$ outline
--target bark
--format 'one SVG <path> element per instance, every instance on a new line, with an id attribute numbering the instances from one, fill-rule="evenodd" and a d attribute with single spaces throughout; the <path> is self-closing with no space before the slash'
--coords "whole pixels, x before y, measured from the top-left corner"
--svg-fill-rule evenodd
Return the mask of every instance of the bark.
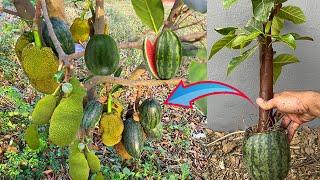
<path id="1" fill-rule="evenodd" d="M 24 19 L 32 21 L 34 17 L 35 12 L 35 8 L 34 7 L 29 0 L 13 0 L 13 3 L 17 11 L 18 16 L 22 17 Z"/>
<path id="2" fill-rule="evenodd" d="M 269 37 L 263 40 L 267 40 L 264 42 L 260 42 L 260 97 L 264 99 L 265 100 L 269 100 L 273 98 L 273 52 L 272 41 L 271 37 Z M 274 124 L 274 120 L 272 114 L 272 110 L 265 111 L 260 108 L 259 111 L 259 117 L 258 132 L 262 132 L 265 131 Z"/>
<path id="3" fill-rule="evenodd" d="M 104 34 L 105 28 L 105 24 L 104 17 L 105 13 L 104 8 L 104 0 L 96 0 L 95 18 L 94 24 L 94 28 L 95 34 Z"/>
<path id="4" fill-rule="evenodd" d="M 58 17 L 60 19 L 65 20 L 65 9 L 64 0 L 46 0 L 46 1 L 49 17 Z"/>

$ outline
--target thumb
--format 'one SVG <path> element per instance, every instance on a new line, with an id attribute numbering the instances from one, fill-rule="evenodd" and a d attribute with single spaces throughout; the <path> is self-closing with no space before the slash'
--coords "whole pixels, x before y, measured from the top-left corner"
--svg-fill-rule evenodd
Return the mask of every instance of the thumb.
<path id="1" fill-rule="evenodd" d="M 256 102 L 260 107 L 261 108 L 264 110 L 269 110 L 276 107 L 274 100 L 275 99 L 268 100 L 270 101 L 265 101 L 261 98 L 257 98 Z"/>

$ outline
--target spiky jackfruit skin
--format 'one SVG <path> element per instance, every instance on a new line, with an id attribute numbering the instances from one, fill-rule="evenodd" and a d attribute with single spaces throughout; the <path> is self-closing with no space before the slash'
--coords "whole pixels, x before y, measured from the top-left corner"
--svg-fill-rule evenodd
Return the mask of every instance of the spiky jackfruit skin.
<path id="1" fill-rule="evenodd" d="M 89 23 L 88 20 L 84 19 L 83 20 L 80 18 L 76 18 L 70 28 L 71 33 L 74 41 L 77 42 L 84 42 L 88 40 L 89 39 L 90 29 Z"/>
<path id="2" fill-rule="evenodd" d="M 41 125 L 48 124 L 55 109 L 57 104 L 58 98 L 52 95 L 48 95 L 39 100 L 34 109 L 32 113 L 32 121 L 34 124 Z"/>
<path id="3" fill-rule="evenodd" d="M 69 151 L 69 157 L 70 157 L 75 154 L 78 153 L 80 153 L 80 151 L 78 147 L 78 146 L 80 142 L 79 140 L 75 140 L 74 142 L 70 144 L 68 149 Z"/>
<path id="4" fill-rule="evenodd" d="M 23 50 L 26 46 L 34 41 L 33 34 L 32 32 L 27 32 L 23 34 L 17 39 L 15 46 L 15 51 L 19 61 L 20 61 L 21 65 L 23 63 L 22 58 L 22 52 Z"/>
<path id="5" fill-rule="evenodd" d="M 68 145 L 74 140 L 79 129 L 84 112 L 83 109 L 83 99 L 86 94 L 86 90 L 81 86 L 79 81 L 75 78 L 71 78 L 70 82 L 73 86 L 73 90 L 71 94 L 66 98 L 62 98 L 59 104 L 56 108 L 51 118 L 50 126 L 49 131 L 49 139 L 55 144 L 61 147 Z"/>
<path id="6" fill-rule="evenodd" d="M 24 137 L 26 142 L 30 148 L 34 150 L 39 148 L 40 143 L 38 131 L 38 126 L 34 124 L 32 124 L 26 129 L 25 134 L 25 136 Z"/>
<path id="7" fill-rule="evenodd" d="M 108 113 L 110 114 L 104 113 L 100 121 L 100 127 L 103 134 L 102 135 L 102 142 L 107 146 L 113 146 L 121 141 L 122 135 L 122 133 L 124 129 L 124 124 L 122 120 L 117 113 Z"/>
<path id="8" fill-rule="evenodd" d="M 132 157 L 127 151 L 124 146 L 122 142 L 119 143 L 114 146 L 114 147 L 116 151 L 120 156 L 121 157 L 126 160 L 132 159 Z"/>
<path id="9" fill-rule="evenodd" d="M 73 154 L 69 159 L 69 174 L 73 180 L 87 180 L 89 177 L 89 173 L 90 171 L 88 163 L 84 154 L 82 153 L 75 153 L 77 154 Z"/>
<path id="10" fill-rule="evenodd" d="M 89 167 L 92 173 L 96 173 L 100 171 L 101 170 L 101 166 L 99 158 L 95 155 L 94 151 L 89 151 L 91 152 L 86 153 L 86 156 Z"/>
<path id="11" fill-rule="evenodd" d="M 46 47 L 40 48 L 37 47 L 32 44 L 29 44 L 23 49 L 22 54 L 22 62 L 23 60 L 22 66 L 24 70 L 30 81 L 31 85 L 39 91 L 46 94 L 50 94 L 54 92 L 54 90 L 58 87 L 58 83 L 54 81 L 54 75 L 58 70 L 58 59 L 50 48 Z"/>
<path id="12" fill-rule="evenodd" d="M 35 46 L 31 44 L 26 47 L 22 50 L 23 65 L 25 72 L 28 76 L 29 78 L 34 79 L 45 79 L 49 77 L 53 77 L 53 75 L 57 72 L 59 64 L 58 59 L 54 53 L 53 52 L 51 48 L 45 47 L 40 48 Z"/>
<path id="13" fill-rule="evenodd" d="M 104 180 L 104 176 L 103 176 L 102 172 L 101 172 L 97 173 L 97 174 L 95 178 L 95 180 Z"/>

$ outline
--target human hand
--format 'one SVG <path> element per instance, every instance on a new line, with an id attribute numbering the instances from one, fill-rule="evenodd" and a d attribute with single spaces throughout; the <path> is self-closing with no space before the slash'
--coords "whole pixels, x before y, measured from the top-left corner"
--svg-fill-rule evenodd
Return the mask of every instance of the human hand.
<path id="1" fill-rule="evenodd" d="M 281 124 L 282 127 L 288 129 L 288 138 L 290 143 L 295 133 L 301 124 L 311 121 L 320 116 L 320 94 L 315 92 L 309 91 L 300 91 L 302 92 L 294 91 L 285 91 L 287 92 L 282 92 L 274 95 L 274 98 L 268 101 L 265 101 L 261 98 L 257 98 L 256 102 L 261 108 L 265 110 L 269 110 L 275 108 L 280 112 L 284 114 Z"/>

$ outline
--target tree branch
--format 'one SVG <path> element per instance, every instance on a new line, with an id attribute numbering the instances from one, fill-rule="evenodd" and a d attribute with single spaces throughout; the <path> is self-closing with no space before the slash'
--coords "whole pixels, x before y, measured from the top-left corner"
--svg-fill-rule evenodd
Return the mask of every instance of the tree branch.
<path id="1" fill-rule="evenodd" d="M 85 82 L 85 84 L 84 84 L 87 89 L 90 89 L 98 84 L 105 83 L 113 84 L 117 84 L 130 87 L 139 86 L 146 86 L 150 87 L 153 86 L 157 86 L 166 84 L 170 84 L 175 85 L 182 81 L 186 82 L 186 80 L 184 79 L 180 79 L 162 80 L 137 80 L 125 79 L 116 77 L 106 76 L 94 76 L 94 77 Z"/>
<path id="2" fill-rule="evenodd" d="M 172 28 L 177 19 L 180 14 L 181 11 L 184 4 L 182 1 L 183 0 L 176 0 L 167 19 L 165 23 L 165 28 Z"/>
<path id="3" fill-rule="evenodd" d="M 12 15 L 20 17 L 20 14 L 19 16 L 18 12 L 7 9 L 3 8 L 5 7 L 0 7 L 0 12 L 6 13 Z"/>
<path id="4" fill-rule="evenodd" d="M 43 10 L 43 14 L 45 21 L 46 24 L 48 29 L 49 35 L 59 56 L 59 60 L 62 61 L 65 66 L 69 66 L 70 65 L 69 60 L 67 56 L 61 46 L 61 44 L 57 38 L 57 37 L 53 29 L 53 26 L 51 22 L 49 17 L 47 8 L 45 0 L 41 0 L 42 10 Z"/>
<path id="5" fill-rule="evenodd" d="M 94 33 L 97 34 L 104 34 L 105 29 L 104 14 L 105 16 L 104 5 L 104 0 L 96 0 L 95 18 L 94 25 Z"/>

